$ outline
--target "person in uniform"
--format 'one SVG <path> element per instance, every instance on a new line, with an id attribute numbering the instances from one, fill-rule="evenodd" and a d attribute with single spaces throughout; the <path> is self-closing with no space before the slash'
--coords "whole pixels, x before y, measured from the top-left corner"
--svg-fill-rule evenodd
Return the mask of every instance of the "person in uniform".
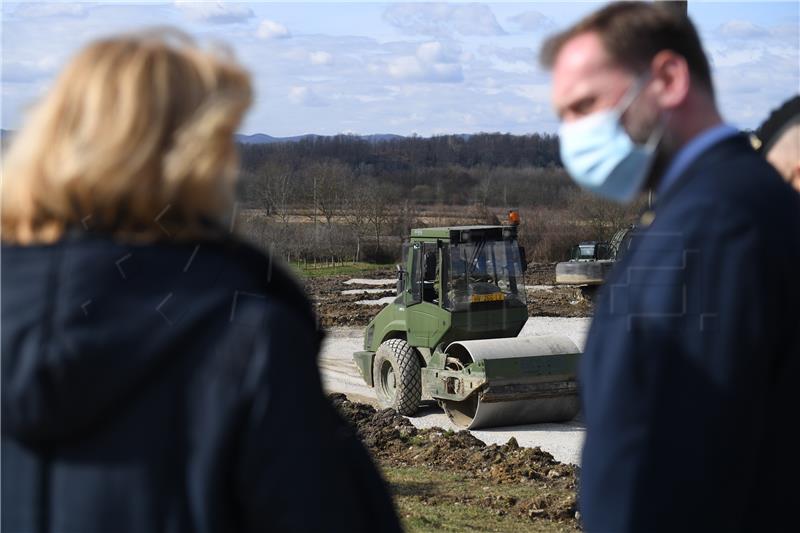
<path id="1" fill-rule="evenodd" d="M 766 158 L 795 189 L 800 193 L 800 94 L 786 101 L 771 114 L 759 127 L 751 137 L 751 142 L 758 151 L 763 154 Z"/>
<path id="2" fill-rule="evenodd" d="M 654 191 L 655 203 L 643 216 L 601 291 L 578 374 L 586 429 L 578 505 L 588 532 L 785 531 L 797 527 L 790 511 L 795 499 L 800 439 L 790 425 L 800 407 L 795 385 L 800 369 L 800 197 L 750 145 L 747 137 L 723 121 L 718 111 L 709 65 L 691 20 L 656 3 L 622 2 L 606 6 L 545 42 L 540 58 L 553 75 L 552 100 L 560 120 L 560 152 L 565 167 L 579 185 L 603 197 L 629 203 L 647 188 Z"/>

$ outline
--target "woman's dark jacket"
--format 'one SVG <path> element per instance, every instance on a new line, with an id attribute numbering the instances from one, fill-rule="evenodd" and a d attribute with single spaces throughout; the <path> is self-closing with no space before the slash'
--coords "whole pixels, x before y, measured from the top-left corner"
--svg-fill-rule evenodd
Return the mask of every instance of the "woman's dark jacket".
<path id="1" fill-rule="evenodd" d="M 308 300 L 291 277 L 258 251 L 232 240 L 179 244 L 123 245 L 103 236 L 82 236 L 43 246 L 2 246 L 2 532 L 52 532 L 72 533 L 290 531 L 399 531 L 391 500 L 368 455 L 322 394 L 316 358 L 321 340 Z"/>

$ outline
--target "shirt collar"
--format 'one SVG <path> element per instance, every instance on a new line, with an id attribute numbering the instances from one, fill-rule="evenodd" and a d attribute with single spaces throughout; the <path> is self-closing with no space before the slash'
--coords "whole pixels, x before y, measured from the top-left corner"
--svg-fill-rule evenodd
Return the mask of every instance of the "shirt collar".
<path id="1" fill-rule="evenodd" d="M 707 129 L 692 139 L 679 150 L 677 154 L 673 157 L 655 190 L 658 195 L 662 195 L 699 156 L 713 145 L 727 138 L 738 134 L 739 130 L 727 124 L 723 123 Z"/>

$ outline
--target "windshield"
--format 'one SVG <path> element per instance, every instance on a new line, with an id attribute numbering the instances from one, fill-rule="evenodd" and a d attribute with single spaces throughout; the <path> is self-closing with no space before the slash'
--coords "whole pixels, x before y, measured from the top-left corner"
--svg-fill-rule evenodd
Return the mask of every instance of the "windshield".
<path id="1" fill-rule="evenodd" d="M 480 241 L 473 243 L 451 244 L 449 257 L 450 263 L 445 306 L 453 310 L 467 309 L 472 304 L 482 304 L 494 302 L 504 302 L 511 305 L 525 305 L 525 293 L 518 245 L 516 241 Z"/>
<path id="2" fill-rule="evenodd" d="M 581 244 L 576 247 L 576 255 L 575 259 L 581 260 L 586 259 L 594 259 L 595 253 L 595 244 Z"/>

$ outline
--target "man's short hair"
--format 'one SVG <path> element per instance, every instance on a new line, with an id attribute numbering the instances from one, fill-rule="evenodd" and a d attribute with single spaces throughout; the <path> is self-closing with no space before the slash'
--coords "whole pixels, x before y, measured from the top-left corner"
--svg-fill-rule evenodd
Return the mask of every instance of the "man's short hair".
<path id="1" fill-rule="evenodd" d="M 587 33 L 598 34 L 608 54 L 619 65 L 638 73 L 646 71 L 655 55 L 664 50 L 670 50 L 685 58 L 693 80 L 713 94 L 713 88 L 709 64 L 694 26 L 687 16 L 676 12 L 660 3 L 630 2 L 615 2 L 589 15 L 570 28 L 549 38 L 541 48 L 540 61 L 545 68 L 551 68 L 564 45 L 574 37 Z"/>
<path id="2" fill-rule="evenodd" d="M 780 105 L 777 109 L 773 110 L 767 119 L 755 130 L 754 134 L 758 140 L 758 150 L 765 153 L 769 152 L 770 149 L 783 138 L 784 134 L 793 127 L 800 125 L 800 95 L 796 95 L 791 98 Z"/>

